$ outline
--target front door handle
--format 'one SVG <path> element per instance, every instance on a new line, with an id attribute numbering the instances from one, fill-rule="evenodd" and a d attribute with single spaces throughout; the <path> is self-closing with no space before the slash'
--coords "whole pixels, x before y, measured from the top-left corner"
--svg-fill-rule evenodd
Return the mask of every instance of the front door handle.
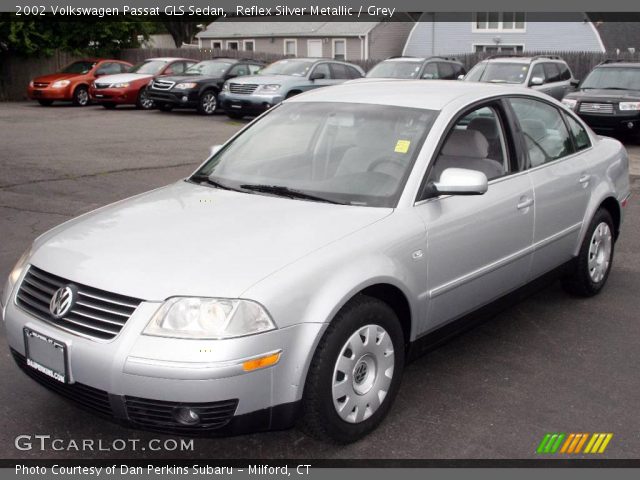
<path id="1" fill-rule="evenodd" d="M 584 173 L 580 176 L 579 181 L 579 183 L 584 184 L 582 185 L 586 187 L 591 177 L 591 175 Z"/>
<path id="2" fill-rule="evenodd" d="M 517 209 L 520 210 L 528 208 L 533 205 L 534 201 L 533 198 L 524 196 L 520 198 L 520 202 L 517 205 Z"/>

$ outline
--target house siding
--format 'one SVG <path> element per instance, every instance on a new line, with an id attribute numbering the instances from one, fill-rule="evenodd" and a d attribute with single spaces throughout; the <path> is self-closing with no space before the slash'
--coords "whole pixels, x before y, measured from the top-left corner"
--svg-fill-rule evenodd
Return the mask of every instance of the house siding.
<path id="1" fill-rule="evenodd" d="M 369 44 L 369 58 L 381 60 L 393 56 L 401 55 L 408 36 L 416 22 L 381 22 L 369 32 L 368 36 Z"/>
<path id="2" fill-rule="evenodd" d="M 490 45 L 496 45 L 495 39 L 499 37 L 501 45 L 524 45 L 524 51 L 591 51 L 602 52 L 603 50 L 599 35 L 590 22 L 584 20 L 583 14 L 575 14 L 577 20 L 555 22 L 533 21 L 526 19 L 526 32 L 479 32 L 473 31 L 471 14 L 467 21 L 438 21 L 439 14 L 427 13 L 422 15 L 419 22 L 409 36 L 403 54 L 416 56 L 450 54 L 473 52 L 475 44 Z"/>

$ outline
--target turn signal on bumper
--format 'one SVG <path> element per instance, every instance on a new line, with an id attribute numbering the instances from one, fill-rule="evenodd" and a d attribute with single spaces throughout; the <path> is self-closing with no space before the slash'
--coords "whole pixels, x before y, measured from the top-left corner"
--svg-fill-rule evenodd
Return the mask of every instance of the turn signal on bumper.
<path id="1" fill-rule="evenodd" d="M 277 364 L 281 356 L 281 352 L 275 352 L 262 357 L 260 357 L 245 361 L 242 365 L 245 372 L 247 372 L 259 369 L 264 368 Z"/>

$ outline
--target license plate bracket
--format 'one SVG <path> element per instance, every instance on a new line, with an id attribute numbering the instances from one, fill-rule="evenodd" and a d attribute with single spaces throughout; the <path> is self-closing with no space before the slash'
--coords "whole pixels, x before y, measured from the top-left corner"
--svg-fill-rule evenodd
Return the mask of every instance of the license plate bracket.
<path id="1" fill-rule="evenodd" d="M 25 354 L 27 365 L 37 371 L 61 383 L 68 383 L 68 373 L 67 346 L 63 343 L 25 327 L 23 330 L 25 346 Z"/>

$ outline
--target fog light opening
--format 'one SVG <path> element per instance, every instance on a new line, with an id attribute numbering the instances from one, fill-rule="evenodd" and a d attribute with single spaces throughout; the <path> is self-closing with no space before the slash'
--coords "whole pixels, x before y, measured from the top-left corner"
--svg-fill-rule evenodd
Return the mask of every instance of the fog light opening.
<path id="1" fill-rule="evenodd" d="M 187 96 L 183 96 L 181 100 L 184 102 L 187 102 L 188 101 L 188 97 Z"/>
<path id="2" fill-rule="evenodd" d="M 179 423 L 183 425 L 191 426 L 196 425 L 200 423 L 200 417 L 198 413 L 193 409 L 189 407 L 176 407 L 173 413 L 175 420 Z"/>
<path id="3" fill-rule="evenodd" d="M 628 122 L 627 124 L 627 128 L 629 129 L 633 129 L 634 126 L 633 122 Z"/>

